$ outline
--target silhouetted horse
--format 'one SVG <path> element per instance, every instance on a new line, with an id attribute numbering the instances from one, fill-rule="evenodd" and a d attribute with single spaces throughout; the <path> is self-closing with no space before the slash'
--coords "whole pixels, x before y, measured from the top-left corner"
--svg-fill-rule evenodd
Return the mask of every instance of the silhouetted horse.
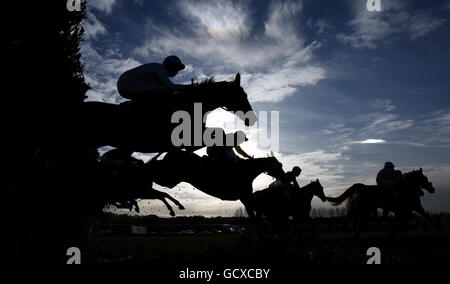
<path id="1" fill-rule="evenodd" d="M 138 214 L 140 210 L 136 200 L 140 199 L 145 200 L 158 200 L 162 201 L 169 211 L 171 216 L 175 216 L 175 212 L 166 199 L 170 200 L 181 210 L 185 209 L 182 204 L 168 194 L 154 189 L 153 187 L 152 174 L 148 172 L 143 162 L 133 166 L 129 165 L 125 168 L 115 170 L 104 163 L 99 163 L 93 177 L 91 187 L 96 188 L 96 192 L 91 196 L 92 198 L 89 202 L 89 206 L 85 217 L 87 217 L 85 230 L 88 230 L 88 235 L 91 237 L 93 226 L 106 205 L 111 205 L 119 209 L 128 209 L 131 211 L 134 207 Z"/>
<path id="2" fill-rule="evenodd" d="M 81 131 L 86 138 L 88 144 L 95 147 L 110 146 L 129 149 L 136 152 L 153 153 L 167 152 L 177 149 L 188 149 L 192 150 L 199 149 L 205 146 L 203 142 L 203 134 L 206 128 L 205 114 L 218 108 L 222 108 L 235 113 L 240 119 L 245 121 L 246 125 L 256 124 L 257 118 L 248 100 L 247 95 L 240 85 L 240 75 L 238 74 L 233 82 L 216 82 L 212 79 L 188 87 L 178 93 L 162 93 L 158 95 L 150 95 L 148 100 L 129 102 L 117 105 L 95 102 L 84 103 L 84 114 L 85 123 Z M 191 125 L 190 139 L 186 139 L 190 144 L 179 147 L 172 144 L 172 133 L 180 124 L 181 120 L 172 121 L 173 114 L 180 111 L 190 115 L 183 122 Z M 202 103 L 202 110 L 200 116 L 195 116 L 195 103 Z M 189 133 L 184 133 L 186 138 Z"/>
<path id="3" fill-rule="evenodd" d="M 152 187 L 152 181 L 147 179 L 143 180 L 135 179 L 130 179 L 127 183 L 119 184 L 115 183 L 110 183 L 110 190 L 115 193 L 108 198 L 109 200 L 105 201 L 107 205 L 111 205 L 119 209 L 129 209 L 131 212 L 133 208 L 133 205 L 137 213 L 140 213 L 140 209 L 136 201 L 137 199 L 146 200 L 158 200 L 162 201 L 168 210 L 171 216 L 175 216 L 176 215 L 173 209 L 166 199 L 172 201 L 181 210 L 185 209 L 183 205 L 178 201 L 174 198 L 168 194 L 157 190 Z"/>
<path id="4" fill-rule="evenodd" d="M 359 235 L 362 225 L 367 224 L 368 220 L 371 216 L 378 216 L 377 209 L 383 209 L 386 217 L 389 211 L 395 212 L 397 221 L 402 224 L 416 212 L 420 214 L 434 225 L 438 226 L 425 211 L 421 203 L 420 198 L 423 194 L 422 188 L 426 190 L 430 193 L 434 193 L 435 189 L 424 174 L 422 169 L 404 174 L 404 182 L 396 188 L 399 195 L 397 201 L 390 194 L 376 186 L 369 186 L 362 184 L 355 184 L 338 197 L 334 198 L 328 197 L 328 201 L 333 202 L 335 206 L 341 204 L 348 199 L 347 205 L 349 209 L 348 216 L 355 219 L 357 223 L 357 235 Z"/>
<path id="5" fill-rule="evenodd" d="M 187 152 L 179 151 L 168 153 L 162 161 L 148 162 L 148 169 L 154 176 L 155 183 L 167 187 L 172 188 L 181 182 L 187 182 L 206 194 L 223 200 L 232 201 L 240 200 L 246 208 L 252 221 L 255 221 L 251 199 L 253 191 L 252 185 L 255 178 L 264 173 L 281 180 L 285 174 L 282 168 L 282 164 L 274 157 L 252 159 L 239 161 L 223 165 L 217 163 L 207 157 L 203 157 Z"/>
<path id="6" fill-rule="evenodd" d="M 296 224 L 303 222 L 311 223 L 312 221 L 310 214 L 311 208 L 311 203 L 314 196 L 316 196 L 326 203 L 327 199 L 319 180 L 317 180 L 299 189 L 291 185 L 283 185 L 283 184 L 276 188 L 271 187 L 264 190 L 253 193 L 253 197 L 252 202 L 258 224 L 264 224 L 263 217 L 268 221 L 265 225 L 269 227 L 265 230 L 268 234 L 283 233 L 287 232 L 289 218 L 292 216 Z"/>

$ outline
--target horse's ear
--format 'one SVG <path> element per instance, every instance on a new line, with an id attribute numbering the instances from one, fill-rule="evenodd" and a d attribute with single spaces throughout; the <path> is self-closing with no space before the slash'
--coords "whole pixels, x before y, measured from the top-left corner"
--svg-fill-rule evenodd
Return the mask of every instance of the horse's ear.
<path id="1" fill-rule="evenodd" d="M 423 168 L 420 168 L 420 172 L 423 173 Z"/>
<path id="2" fill-rule="evenodd" d="M 319 183 L 319 179 L 316 179 L 316 182 Z"/>
<path id="3" fill-rule="evenodd" d="M 240 73 L 237 73 L 236 77 L 235 78 L 235 82 L 239 87 L 241 84 L 241 77 Z"/>

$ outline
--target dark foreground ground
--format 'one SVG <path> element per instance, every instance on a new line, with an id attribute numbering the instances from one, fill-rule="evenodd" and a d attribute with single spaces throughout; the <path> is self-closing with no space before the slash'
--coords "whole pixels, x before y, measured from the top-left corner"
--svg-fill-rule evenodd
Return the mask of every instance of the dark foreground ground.
<path id="1" fill-rule="evenodd" d="M 221 271 L 227 268 L 269 268 L 280 273 L 288 268 L 290 272 L 306 264 L 366 264 L 371 257 L 367 255 L 368 249 L 374 247 L 380 250 L 382 264 L 447 264 L 450 258 L 450 231 L 447 227 L 441 232 L 427 226 L 417 226 L 408 230 L 406 234 L 393 234 L 379 231 L 374 223 L 357 239 L 351 231 L 339 218 L 319 219 L 316 227 L 297 227 L 289 238 L 277 237 L 264 241 L 260 238 L 246 218 L 185 218 L 163 219 L 159 218 L 133 219 L 123 219 L 124 217 L 109 217 L 97 227 L 95 238 L 85 243 L 82 249 L 82 264 L 145 264 L 153 273 L 169 271 L 169 276 L 177 278 L 180 272 L 189 269 L 205 270 L 212 269 Z M 146 231 L 139 231 L 144 227 Z"/>
<path id="2" fill-rule="evenodd" d="M 83 263 L 108 263 L 147 264 L 151 266 L 172 265 L 180 268 L 195 265 L 258 265 L 262 267 L 268 267 L 286 262 L 293 264 L 365 264 L 369 258 L 366 251 L 373 246 L 381 250 L 381 262 L 385 264 L 414 264 L 447 263 L 450 256 L 450 232 L 420 231 L 410 231 L 406 236 L 400 235 L 392 237 L 385 233 L 363 233 L 360 238 L 356 239 L 351 234 L 339 233 L 309 233 L 298 236 L 290 240 L 283 240 L 276 238 L 270 241 L 261 241 L 254 232 L 238 233 L 222 233 L 182 235 L 119 236 L 111 236 L 99 237 L 87 243 L 84 249 L 83 258 Z"/>

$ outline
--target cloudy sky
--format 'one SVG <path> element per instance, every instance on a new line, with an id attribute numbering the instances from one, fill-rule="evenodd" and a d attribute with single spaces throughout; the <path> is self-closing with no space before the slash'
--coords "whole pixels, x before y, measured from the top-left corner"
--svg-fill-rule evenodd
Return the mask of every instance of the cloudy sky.
<path id="1" fill-rule="evenodd" d="M 450 1 L 381 0 L 382 12 L 368 12 L 365 0 L 334 1 L 324 0 L 247 0 L 198 1 L 180 0 L 151 1 L 135 0 L 88 0 L 88 15 L 84 23 L 85 39 L 82 45 L 82 58 L 86 66 L 85 78 L 92 88 L 89 92 L 89 100 L 117 103 L 123 101 L 116 91 L 116 82 L 122 72 L 145 63 L 160 62 L 168 55 L 177 54 L 188 67 L 172 81 L 187 84 L 193 78 L 200 80 L 214 75 L 217 80 L 232 80 L 238 71 L 243 75 L 242 83 L 256 111 L 280 111 L 280 147 L 276 154 L 288 170 L 296 164 L 304 169 L 299 181 L 302 186 L 319 177 L 327 195 L 334 196 L 355 183 L 374 184 L 376 175 L 386 160 L 392 160 L 400 170 L 407 171 L 422 167 L 437 189 L 437 193 L 424 198 L 425 208 L 431 211 L 450 210 L 450 52 Z M 241 204 L 234 202 L 225 202 L 209 197 L 188 185 L 183 184 L 174 190 L 164 189 L 185 204 L 187 215 L 232 215 Z M 144 212 L 166 216 L 167 212 L 158 201 L 141 201 Z M 226 128 L 234 118 L 218 112 L 209 121 Z M 243 148 L 253 155 L 263 157 L 269 150 L 248 142 Z M 272 179 L 262 176 L 254 183 L 255 190 L 264 188 Z M 314 200 L 314 206 L 323 206 L 318 200 Z"/>

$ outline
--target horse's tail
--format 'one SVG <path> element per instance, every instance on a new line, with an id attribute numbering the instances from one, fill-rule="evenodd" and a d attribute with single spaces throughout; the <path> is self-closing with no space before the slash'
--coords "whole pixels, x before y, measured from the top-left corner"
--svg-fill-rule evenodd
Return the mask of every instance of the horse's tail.
<path id="1" fill-rule="evenodd" d="M 342 204 L 345 200 L 350 199 L 350 200 L 354 198 L 354 196 L 358 194 L 361 188 L 361 184 L 355 184 L 346 190 L 344 193 L 337 197 L 327 197 L 327 201 L 331 202 L 335 206 Z"/>

